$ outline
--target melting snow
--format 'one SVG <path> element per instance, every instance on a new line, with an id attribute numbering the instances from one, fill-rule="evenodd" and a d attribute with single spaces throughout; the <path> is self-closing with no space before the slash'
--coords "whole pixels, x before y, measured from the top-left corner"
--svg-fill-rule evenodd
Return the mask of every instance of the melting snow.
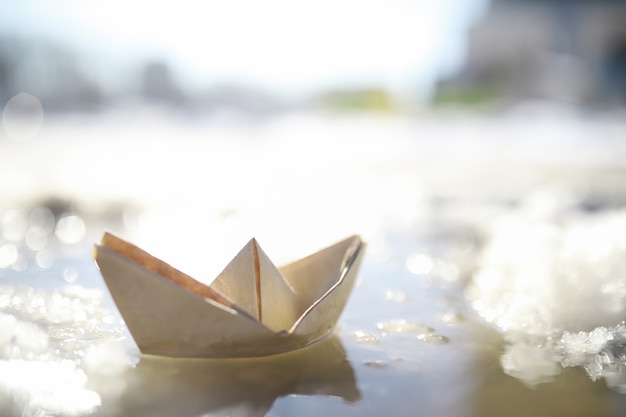
<path id="1" fill-rule="evenodd" d="M 474 308 L 486 320 L 494 324 L 503 334 L 508 345 L 501 361 L 504 371 L 531 385 L 549 380 L 559 372 L 560 366 L 583 366 L 594 380 L 604 376 L 608 385 L 621 392 L 626 392 L 626 326 L 623 321 L 626 317 L 626 209 L 597 212 L 588 212 L 556 204 L 544 197 L 533 199 L 522 209 L 495 222 L 489 241 L 480 258 L 477 272 L 466 290 Z"/>

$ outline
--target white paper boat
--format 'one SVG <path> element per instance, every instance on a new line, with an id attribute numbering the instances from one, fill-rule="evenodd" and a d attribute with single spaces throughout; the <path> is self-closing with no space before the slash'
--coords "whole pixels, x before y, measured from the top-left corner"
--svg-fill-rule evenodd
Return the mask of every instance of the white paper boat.
<path id="1" fill-rule="evenodd" d="M 358 236 L 353 236 L 279 269 L 275 267 L 254 239 L 243 248 L 210 285 L 205 285 L 131 244 L 106 232 L 100 243 L 95 246 L 94 256 L 106 284 L 141 353 L 177 357 L 246 357 L 270 355 L 303 347 L 323 338 L 332 332 L 351 292 L 364 251 L 365 245 Z"/>

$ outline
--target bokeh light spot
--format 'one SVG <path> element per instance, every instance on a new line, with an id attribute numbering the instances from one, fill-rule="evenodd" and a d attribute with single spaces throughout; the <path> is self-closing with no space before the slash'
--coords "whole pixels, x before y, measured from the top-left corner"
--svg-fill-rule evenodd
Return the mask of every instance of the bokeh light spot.
<path id="1" fill-rule="evenodd" d="M 0 247 L 0 268 L 6 268 L 10 266 L 17 261 L 19 254 L 17 248 L 12 244 L 6 244 Z"/>
<path id="2" fill-rule="evenodd" d="M 80 242 L 84 236 L 85 232 L 85 225 L 83 220 L 78 215 L 67 215 L 59 219 L 55 231 L 56 236 L 62 243 L 71 244 Z"/>
<path id="3" fill-rule="evenodd" d="M 47 234 L 50 234 L 54 230 L 55 222 L 55 217 L 53 213 L 49 208 L 45 207 L 37 207 L 30 212 L 29 221 L 31 226 L 36 227 L 40 229 Z"/>
<path id="4" fill-rule="evenodd" d="M 407 259 L 406 265 L 408 270 L 414 274 L 419 275 L 427 275 L 431 273 L 433 269 L 434 263 L 431 257 L 427 255 L 420 253 L 412 255 Z"/>
<path id="5" fill-rule="evenodd" d="M 9 210 L 2 216 L 1 229 L 2 236 L 7 240 L 15 242 L 21 241 L 23 239 L 26 232 L 26 221 L 25 217 L 22 212 L 15 210 Z"/>
<path id="6" fill-rule="evenodd" d="M 54 255 L 52 251 L 48 250 L 42 250 L 38 252 L 37 253 L 35 259 L 38 266 L 43 269 L 47 269 L 51 267 L 53 265 L 54 261 Z"/>
<path id="7" fill-rule="evenodd" d="M 63 278 L 66 282 L 71 283 L 72 283 L 76 282 L 79 276 L 79 273 L 77 269 L 73 267 L 66 267 L 63 272 Z"/>
<path id="8" fill-rule="evenodd" d="M 39 227 L 31 227 L 27 232 L 25 238 L 26 243 L 29 248 L 34 251 L 38 251 L 39 250 L 44 249 L 47 243 L 47 235 L 44 230 Z"/>
<path id="9" fill-rule="evenodd" d="M 43 107 L 39 99 L 33 95 L 28 93 L 19 93 L 11 98 L 5 105 L 2 115 L 2 122 L 5 134 L 11 139 L 17 141 L 23 141 L 31 139 L 37 135 L 43 123 L 44 112 Z"/>

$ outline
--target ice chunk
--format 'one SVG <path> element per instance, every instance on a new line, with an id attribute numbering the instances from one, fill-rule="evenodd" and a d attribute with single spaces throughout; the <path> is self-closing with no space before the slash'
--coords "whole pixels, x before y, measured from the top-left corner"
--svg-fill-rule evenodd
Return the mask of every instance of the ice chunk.
<path id="1" fill-rule="evenodd" d="M 380 341 L 377 337 L 367 332 L 358 330 L 354 332 L 354 337 L 357 342 L 363 344 L 376 344 L 380 342 Z"/>
<path id="2" fill-rule="evenodd" d="M 434 333 L 422 333 L 417 336 L 418 340 L 425 343 L 436 344 L 445 344 L 449 342 L 449 338 L 445 336 L 436 334 Z"/>
<path id="3" fill-rule="evenodd" d="M 121 343 L 111 340 L 88 348 L 82 361 L 82 368 L 91 376 L 116 376 L 122 374 L 133 366 L 128 355 Z"/>
<path id="4" fill-rule="evenodd" d="M 49 344 L 49 338 L 46 332 L 33 323 L 20 321 L 16 323 L 14 334 L 15 345 L 25 354 L 37 354 L 45 351 Z"/>
<path id="5" fill-rule="evenodd" d="M 101 403 L 98 394 L 85 388 L 87 381 L 85 373 L 76 367 L 72 361 L 48 362 L 18 360 L 0 361 L 0 392 L 11 393 L 14 410 L 23 410 L 21 415 L 83 415 L 94 410 Z"/>
<path id="6" fill-rule="evenodd" d="M 599 326 L 616 324 L 626 316 L 626 234 L 626 210 L 595 214 L 583 214 L 572 212 L 555 219 L 550 218 L 540 219 L 519 214 L 497 222 L 491 238 L 481 257 L 478 270 L 467 292 L 473 298 L 472 304 L 483 317 L 507 333 L 519 332 L 545 336 L 564 331 L 589 331 Z"/>
<path id="7" fill-rule="evenodd" d="M 560 372 L 560 368 L 550 355 L 549 351 L 537 346 L 520 343 L 514 344 L 508 346 L 505 352 L 501 357 L 501 365 L 504 372 L 519 379 L 528 385 L 533 386 L 539 383 L 551 381 Z"/>
<path id="8" fill-rule="evenodd" d="M 13 339 L 15 331 L 16 321 L 15 317 L 11 315 L 5 314 L 0 313 L 0 347 L 8 343 Z"/>
<path id="9" fill-rule="evenodd" d="M 420 323 L 411 322 L 404 319 L 400 319 L 398 320 L 392 320 L 378 323 L 377 327 L 384 335 L 388 334 L 413 333 L 433 333 L 434 329 L 430 327 Z"/>
<path id="10" fill-rule="evenodd" d="M 595 380 L 604 377 L 609 385 L 621 392 L 626 392 L 626 324 L 622 323 L 609 328 L 599 327 L 590 332 L 565 332 L 555 345 L 554 350 L 559 353 L 562 365 L 567 367 L 578 366 L 583 366 L 591 378 Z"/>
<path id="11" fill-rule="evenodd" d="M 622 322 L 626 315 L 626 209 L 588 213 L 552 205 L 547 209 L 531 204 L 494 222 L 490 238 L 479 260 L 477 271 L 465 292 L 476 311 L 487 321 L 494 324 L 504 336 L 508 348 L 500 360 L 504 370 L 528 384 L 535 384 L 551 379 L 557 365 L 584 367 L 592 379 L 604 377 L 609 385 L 620 392 L 626 391 L 626 327 Z"/>

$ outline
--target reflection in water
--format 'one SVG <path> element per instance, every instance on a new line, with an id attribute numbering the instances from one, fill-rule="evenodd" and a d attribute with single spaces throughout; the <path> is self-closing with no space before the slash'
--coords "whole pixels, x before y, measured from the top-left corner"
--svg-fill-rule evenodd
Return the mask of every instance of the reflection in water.
<path id="1" fill-rule="evenodd" d="M 122 397 L 109 405 L 104 398 L 98 416 L 126 415 L 138 417 L 169 417 L 173 416 L 188 417 L 203 415 L 230 415 L 263 416 L 269 411 L 277 398 L 292 394 L 337 396 L 350 403 L 358 401 L 361 395 L 356 385 L 355 375 L 339 338 L 334 336 L 305 349 L 271 357 L 248 359 L 174 359 L 149 356 L 143 356 L 127 381 L 127 387 Z"/>
<path id="2" fill-rule="evenodd" d="M 502 372 L 498 358 L 500 352 L 493 343 L 491 348 L 475 355 L 473 379 L 479 383 L 467 404 L 471 416 L 489 417 L 556 416 L 579 417 L 594 416 L 615 417 L 623 415 L 619 395 L 608 390 L 603 383 L 590 380 L 581 368 L 571 368 L 562 370 L 560 374 L 551 376 L 551 382 L 531 387 L 523 381 Z"/>

